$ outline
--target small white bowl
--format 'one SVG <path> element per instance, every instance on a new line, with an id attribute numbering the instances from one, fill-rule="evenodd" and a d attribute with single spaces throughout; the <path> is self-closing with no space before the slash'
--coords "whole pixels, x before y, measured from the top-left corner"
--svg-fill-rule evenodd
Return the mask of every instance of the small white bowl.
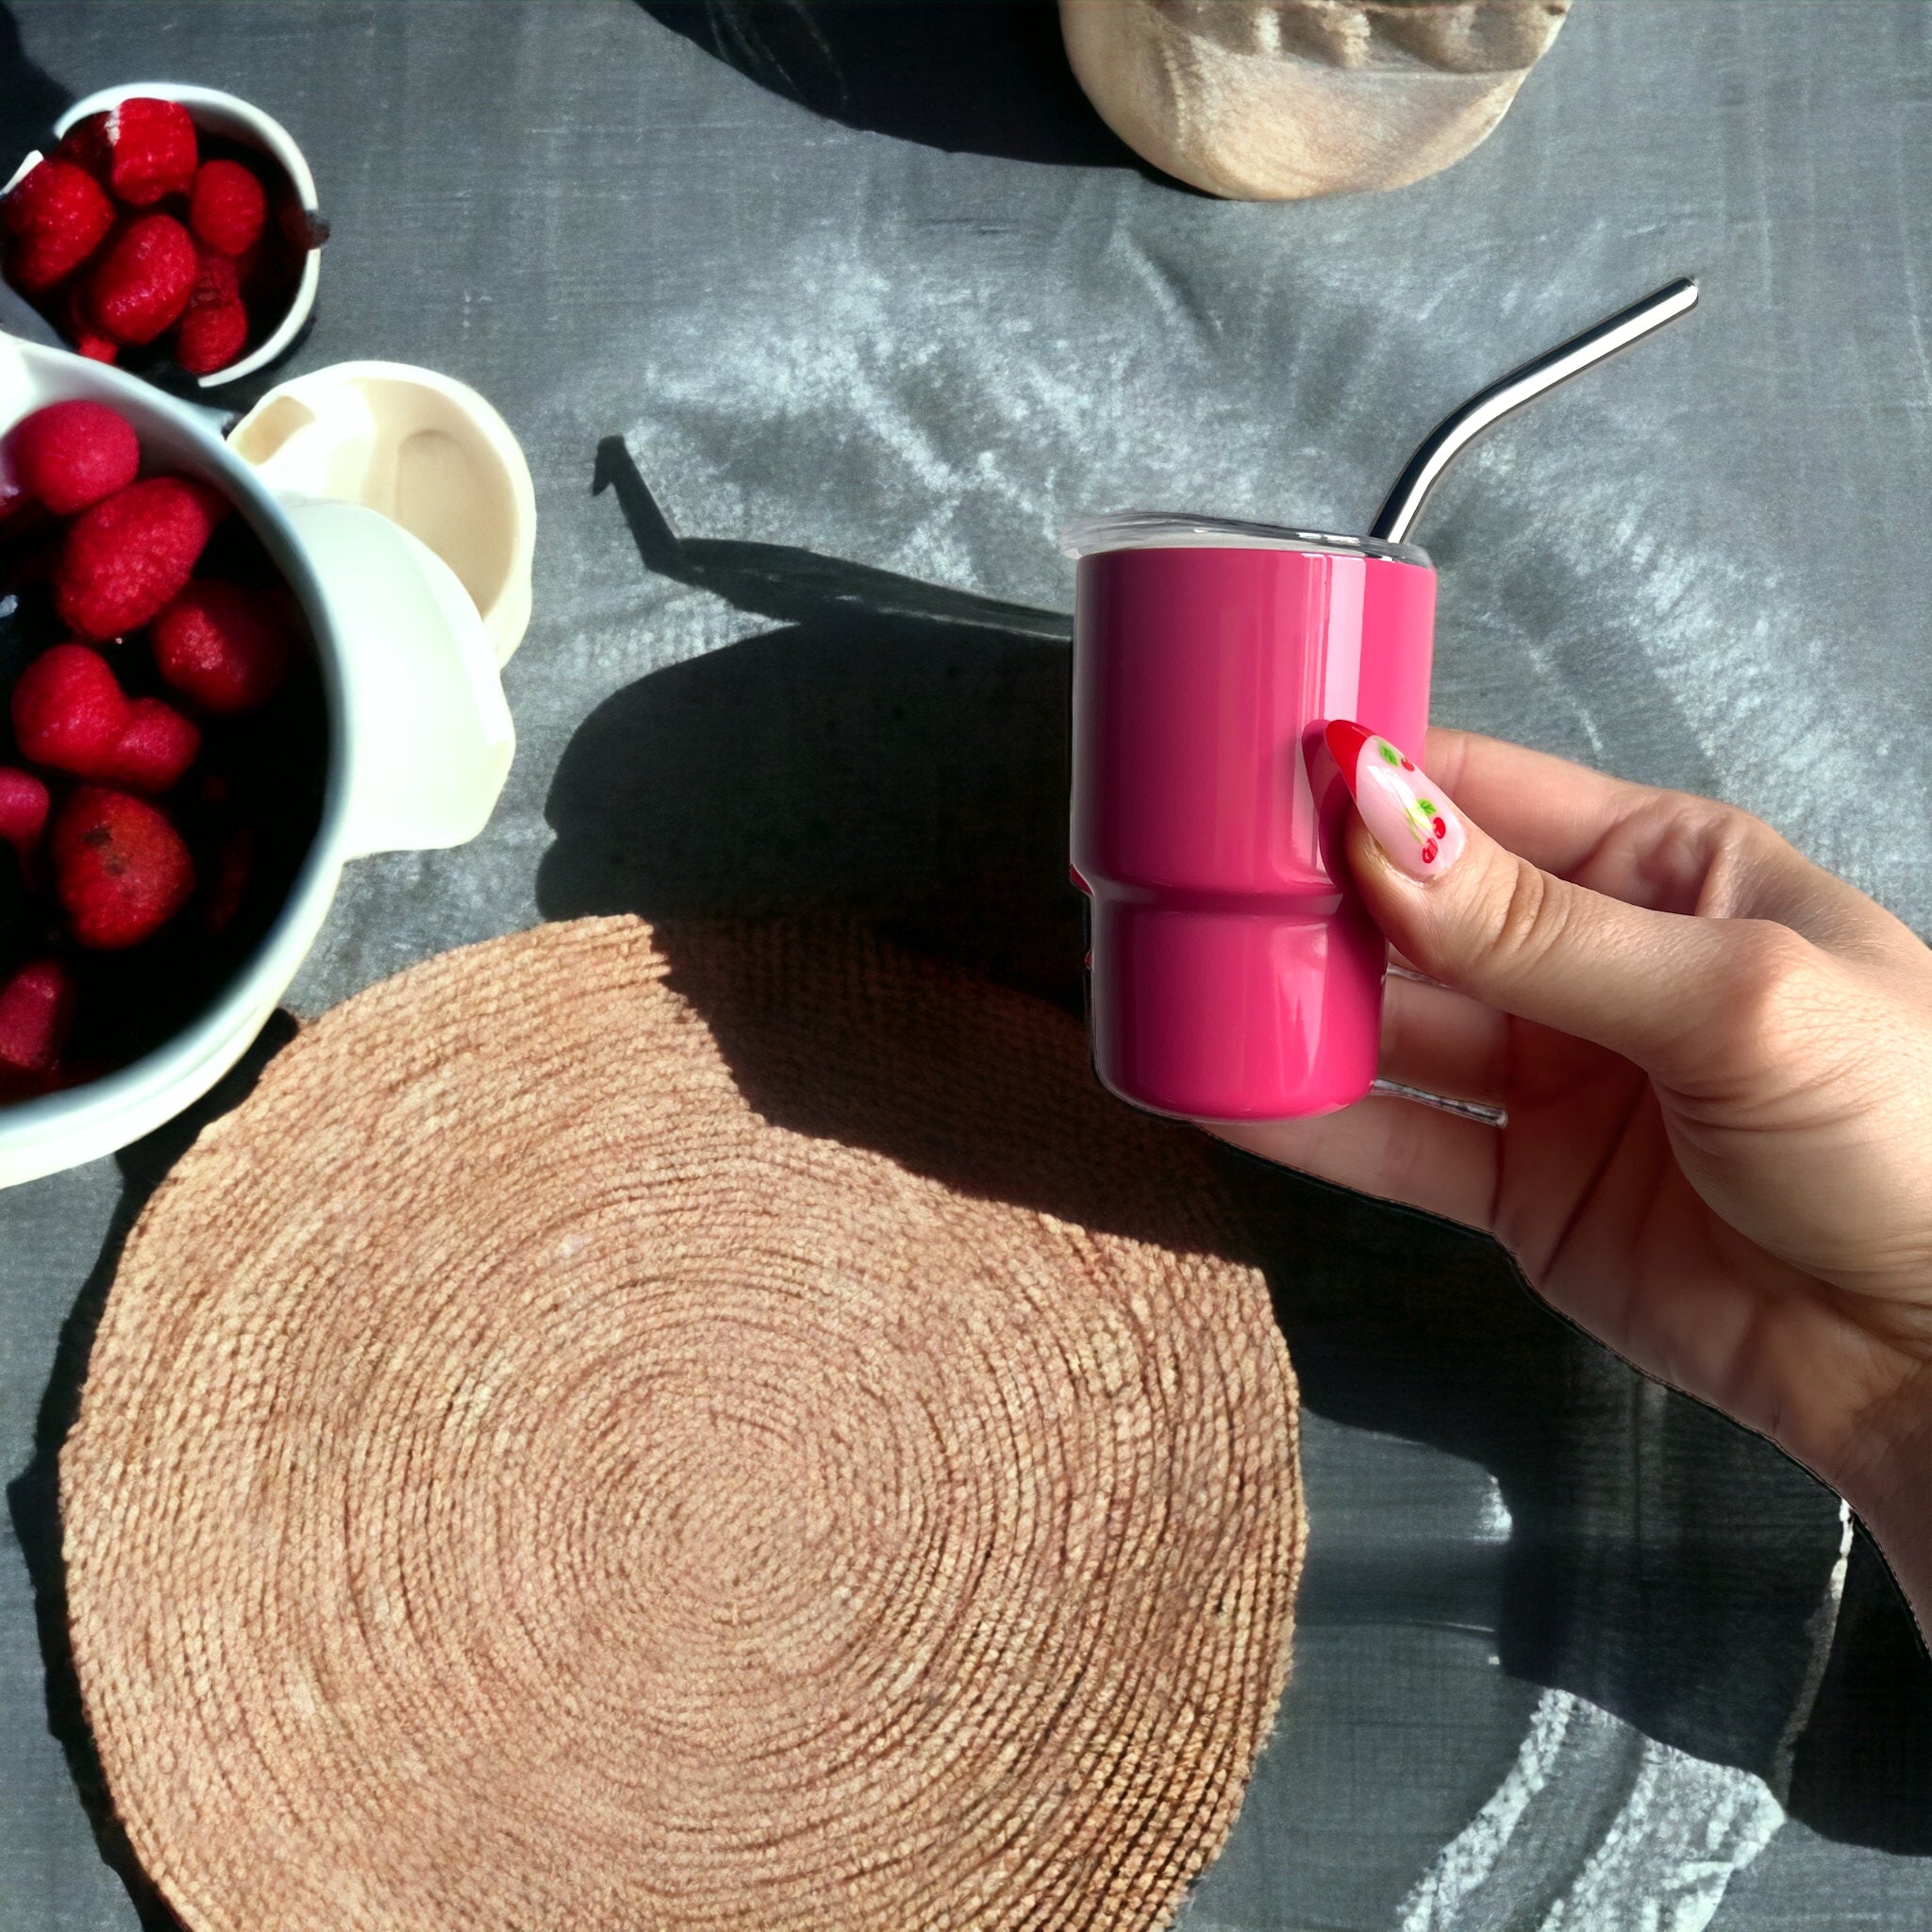
<path id="1" fill-rule="evenodd" d="M 197 127 L 264 153 L 286 174 L 304 210 L 312 217 L 320 215 L 314 178 L 300 148 L 283 125 L 253 105 L 225 92 L 187 83 L 145 81 L 105 89 L 74 103 L 55 124 L 56 137 L 63 137 L 81 121 L 132 97 L 175 101 L 189 111 Z M 270 365 L 290 347 L 313 313 L 319 282 L 321 249 L 318 245 L 305 251 L 299 280 L 288 310 L 274 330 L 254 348 L 225 368 L 194 379 L 202 390 L 224 386 Z M 7 184 L 8 190 L 44 157 L 38 149 L 25 156 Z"/>

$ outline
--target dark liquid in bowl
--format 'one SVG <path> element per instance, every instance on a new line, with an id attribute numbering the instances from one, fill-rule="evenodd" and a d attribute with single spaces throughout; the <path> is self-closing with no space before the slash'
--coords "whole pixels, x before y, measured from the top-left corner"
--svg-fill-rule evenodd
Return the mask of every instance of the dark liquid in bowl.
<path id="1" fill-rule="evenodd" d="M 292 671 L 277 694 L 264 706 L 235 718 L 196 717 L 204 737 L 194 766 L 175 790 L 155 800 L 189 844 L 196 871 L 196 895 L 188 908 L 148 940 L 123 952 L 88 951 L 65 935 L 49 891 L 25 892 L 10 850 L 0 844 L 0 983 L 29 959 L 54 955 L 75 971 L 79 1006 L 58 1084 L 67 1087 L 124 1066 L 159 1045 L 203 1013 L 252 958 L 279 913 L 319 826 L 328 762 L 327 711 L 313 647 L 303 630 Z M 8 692 L 25 663 L 67 635 L 54 613 L 48 578 L 58 537 L 27 535 L 0 542 L 0 693 Z M 220 525 L 194 574 L 261 589 L 280 588 L 285 581 L 254 532 L 234 513 Z M 100 648 L 129 698 L 152 695 L 189 709 L 156 675 L 144 632 Z M 246 877 L 227 907 L 221 889 L 236 861 L 238 841 L 249 845 Z M 0 707 L 0 763 L 23 764 L 4 708 Z M 39 769 L 53 794 L 55 815 L 78 781 Z M 0 1072 L 0 1105 L 22 1094 Z"/>

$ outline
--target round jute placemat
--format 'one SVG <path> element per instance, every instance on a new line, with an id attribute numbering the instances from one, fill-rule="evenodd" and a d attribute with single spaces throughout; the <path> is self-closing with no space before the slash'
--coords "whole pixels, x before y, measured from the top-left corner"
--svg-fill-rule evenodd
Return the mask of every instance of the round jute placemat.
<path id="1" fill-rule="evenodd" d="M 430 960 L 308 1026 L 158 1189 L 125 1249 L 60 1467 L 67 1585 L 76 1670 L 111 1796 L 138 1858 L 188 1925 L 231 1932 L 532 1928 L 1108 1927 L 1160 1924 L 1224 1839 L 1282 1690 L 1302 1530 L 1292 1379 L 1259 1276 L 1241 1261 L 1191 1138 L 1101 1097 L 1068 1016 L 830 927 L 671 928 L 620 919 L 562 924 Z"/>

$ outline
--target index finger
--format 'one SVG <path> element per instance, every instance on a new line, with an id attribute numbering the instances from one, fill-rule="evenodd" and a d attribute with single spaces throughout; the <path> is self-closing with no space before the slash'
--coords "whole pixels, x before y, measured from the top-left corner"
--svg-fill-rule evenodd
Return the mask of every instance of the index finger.
<path id="1" fill-rule="evenodd" d="M 1544 753 L 1472 733 L 1431 727 L 1424 760 L 1445 793 L 1500 844 L 1547 873 L 1636 907 L 1688 915 L 1767 919 L 1788 925 L 1830 952 L 1888 955 L 1918 947 L 1905 928 L 1853 886 L 1818 867 L 1754 816 L 1715 800 L 1615 778 Z"/>
<path id="2" fill-rule="evenodd" d="M 1551 755 L 1470 732 L 1431 725 L 1423 761 L 1431 776 L 1496 841 L 1543 870 L 1567 877 L 1590 858 L 1606 835 L 1657 794 L 1653 789 L 1613 777 Z"/>

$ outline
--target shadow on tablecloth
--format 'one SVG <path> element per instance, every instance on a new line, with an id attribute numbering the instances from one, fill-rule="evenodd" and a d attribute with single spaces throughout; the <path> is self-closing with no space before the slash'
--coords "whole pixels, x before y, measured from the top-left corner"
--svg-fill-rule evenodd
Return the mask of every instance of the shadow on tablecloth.
<path id="1" fill-rule="evenodd" d="M 1185 194 L 1195 192 L 1146 166 L 1103 122 L 1077 84 L 1064 52 L 1055 0 L 920 0 L 918 5 L 878 4 L 878 0 L 638 0 L 652 17 L 761 86 L 843 125 L 941 149 L 1043 163 L 1132 167 Z"/>
<path id="2" fill-rule="evenodd" d="M 1635 1373 L 1544 1306 L 1489 1239 L 1228 1153 L 1224 1156 L 1259 1242 L 1307 1405 L 1333 1420 L 1429 1444 L 1491 1471 L 1513 1522 L 1497 1645 L 1506 1670 L 1590 1699 L 1669 1745 L 1762 1774 L 1806 1821 L 1838 1837 L 1901 1850 L 1932 1851 L 1932 1755 L 1919 1749 L 1932 1707 L 1932 1670 L 1888 1578 L 1857 1557 L 1844 1625 L 1821 1690 L 1821 1605 L 1840 1541 L 1837 1500 L 1768 1442 Z M 785 546 L 677 537 L 620 438 L 600 445 L 593 488 L 613 491 L 646 568 L 774 621 L 774 629 L 649 675 L 610 697 L 584 722 L 563 756 L 546 809 L 557 837 L 539 872 L 539 903 L 547 917 L 630 910 L 654 919 L 841 912 L 1077 1012 L 1081 998 L 1081 903 L 1065 877 L 1070 621 L 1063 615 L 952 591 Z M 824 1095 L 796 1096 L 823 1132 Z M 864 1109 L 852 1109 L 844 1131 L 865 1140 Z"/>

